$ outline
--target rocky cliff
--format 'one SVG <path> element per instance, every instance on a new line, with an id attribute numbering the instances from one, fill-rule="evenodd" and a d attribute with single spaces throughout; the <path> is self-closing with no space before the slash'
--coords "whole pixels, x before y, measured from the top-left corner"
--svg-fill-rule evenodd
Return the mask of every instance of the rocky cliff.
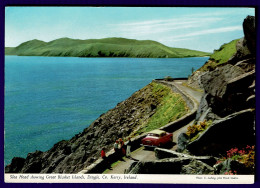
<path id="1" fill-rule="evenodd" d="M 229 149 L 233 147 L 237 147 L 241 148 L 247 145 L 254 145 L 255 141 L 255 75 L 256 38 L 254 17 L 249 16 L 243 21 L 244 37 L 237 42 L 236 47 L 236 52 L 228 61 L 202 71 L 195 72 L 190 79 L 190 83 L 201 87 L 205 91 L 201 101 L 200 106 L 197 112 L 196 121 L 212 120 L 213 122 L 210 128 L 203 133 L 195 140 L 187 144 L 187 149 L 192 153 L 198 155 L 217 155 L 225 153 Z M 208 64 L 212 63 L 212 59 L 203 66 L 210 66 Z"/>
<path id="2" fill-rule="evenodd" d="M 166 93 L 164 88 L 158 90 L 158 88 L 167 87 L 153 82 L 142 89 L 136 92 L 128 99 L 118 104 L 115 108 L 108 111 L 107 113 L 103 114 L 81 133 L 75 135 L 72 139 L 60 141 L 49 150 L 45 152 L 39 151 L 34 152 L 27 155 L 26 159 L 17 157 L 13 158 L 10 165 L 6 166 L 5 171 L 7 173 L 76 173 L 80 171 L 91 164 L 100 157 L 101 148 L 104 147 L 109 151 L 112 147 L 113 143 L 119 138 L 125 138 L 131 134 L 136 129 L 149 120 L 156 112 L 158 107 L 162 105 L 163 98 L 174 93 L 169 89 Z M 169 107 L 171 108 L 175 105 L 174 105 Z"/>

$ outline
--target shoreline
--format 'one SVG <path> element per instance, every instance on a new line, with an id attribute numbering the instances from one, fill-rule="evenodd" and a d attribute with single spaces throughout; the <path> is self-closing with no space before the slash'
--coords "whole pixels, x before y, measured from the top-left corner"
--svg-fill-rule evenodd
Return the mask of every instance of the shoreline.
<path id="1" fill-rule="evenodd" d="M 110 56 L 104 57 L 97 57 L 99 56 L 92 57 L 88 57 L 72 56 L 42 56 L 26 55 L 28 56 L 22 55 L 12 55 L 6 54 L 3 56 L 7 56 L 24 57 L 61 57 L 65 58 L 63 57 L 72 58 L 105 58 L 122 59 L 120 58 L 125 59 L 125 58 L 142 59 L 172 59 L 189 58 L 196 58 L 207 57 L 211 57 L 209 56 L 194 56 L 178 57 L 108 57 Z"/>

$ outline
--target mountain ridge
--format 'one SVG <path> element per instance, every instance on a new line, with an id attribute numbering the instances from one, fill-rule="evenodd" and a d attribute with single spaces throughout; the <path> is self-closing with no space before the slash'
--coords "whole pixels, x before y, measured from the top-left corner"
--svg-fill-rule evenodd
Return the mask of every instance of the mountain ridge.
<path id="1" fill-rule="evenodd" d="M 193 50 L 182 48 L 175 48 L 166 46 L 158 42 L 150 40 L 141 40 L 122 38 L 114 37 L 110 38 L 96 39 L 86 39 L 88 40 L 74 39 L 65 37 L 46 42 L 36 39 L 24 42 L 16 47 L 5 47 L 5 55 L 32 56 L 59 56 L 82 57 L 133 57 L 156 58 L 173 58 L 190 57 L 194 57 L 209 56 L 210 53 Z"/>

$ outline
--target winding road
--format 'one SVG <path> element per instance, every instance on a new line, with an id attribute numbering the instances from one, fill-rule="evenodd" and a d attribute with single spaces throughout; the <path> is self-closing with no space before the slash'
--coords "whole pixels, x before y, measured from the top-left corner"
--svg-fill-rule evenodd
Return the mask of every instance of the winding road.
<path id="1" fill-rule="evenodd" d="M 109 170 L 109 169 L 102 173 L 107 174 L 124 174 L 125 169 L 126 169 L 135 161 L 149 161 L 156 160 L 155 154 L 154 151 L 149 150 L 145 150 L 144 147 L 141 147 L 131 153 L 131 158 L 125 158 L 117 163 Z M 199 103 L 203 93 L 195 90 L 189 87 L 187 87 L 182 84 L 186 82 L 186 80 L 175 80 L 174 83 L 175 85 L 196 101 L 198 103 Z M 177 150 L 177 140 L 179 135 L 187 131 L 187 127 L 191 125 L 193 122 L 192 120 L 190 123 L 183 127 L 173 132 L 173 143 L 175 143 L 175 145 L 171 148 L 169 149 L 173 150 Z M 172 82 L 167 82 L 167 84 L 172 84 Z"/>

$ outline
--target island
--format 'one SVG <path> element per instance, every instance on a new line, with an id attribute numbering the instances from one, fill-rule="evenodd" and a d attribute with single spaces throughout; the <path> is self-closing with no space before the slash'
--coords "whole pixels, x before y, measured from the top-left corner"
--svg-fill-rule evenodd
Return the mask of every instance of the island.
<path id="1" fill-rule="evenodd" d="M 174 58 L 195 57 L 199 57 L 208 56 L 212 53 L 203 52 L 194 50 L 192 50 L 181 48 L 174 48 L 166 46 L 158 42 L 150 40 L 140 40 L 121 38 L 115 38 L 93 39 L 84 40 L 65 38 L 62 38 L 48 42 L 41 41 L 36 39 L 25 42 L 16 47 L 5 47 L 5 55 L 32 56 L 51 56 L 74 57 L 115 57 L 148 58 Z"/>

